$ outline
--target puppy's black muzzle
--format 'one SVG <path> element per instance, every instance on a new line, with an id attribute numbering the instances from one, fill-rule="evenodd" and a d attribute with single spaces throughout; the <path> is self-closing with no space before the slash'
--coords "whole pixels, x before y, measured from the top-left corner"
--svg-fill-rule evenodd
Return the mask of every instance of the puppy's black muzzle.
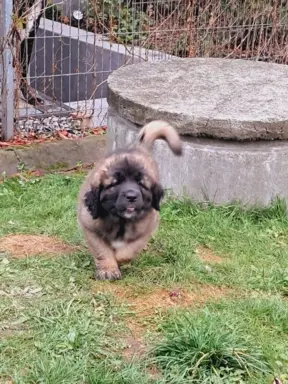
<path id="1" fill-rule="evenodd" d="M 116 204 L 116 208 L 118 211 L 122 211 L 128 209 L 134 208 L 138 210 L 142 209 L 143 205 L 143 199 L 141 191 L 139 186 L 134 182 L 127 182 L 122 184 L 121 187 L 119 191 L 118 198 Z"/>
<path id="2" fill-rule="evenodd" d="M 134 189 L 130 189 L 128 190 L 123 192 L 123 194 L 128 202 L 133 203 L 137 201 L 140 198 L 141 194 L 139 190 Z"/>

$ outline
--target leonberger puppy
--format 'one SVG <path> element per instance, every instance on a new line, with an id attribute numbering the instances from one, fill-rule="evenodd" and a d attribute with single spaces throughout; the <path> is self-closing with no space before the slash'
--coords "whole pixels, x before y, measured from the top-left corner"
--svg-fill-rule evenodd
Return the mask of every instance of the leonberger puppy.
<path id="1" fill-rule="evenodd" d="M 94 258 L 96 267 L 96 279 L 103 280 L 114 280 L 121 279 L 120 264 L 131 260 L 144 248 L 152 234 L 158 228 L 159 218 L 160 202 L 163 196 L 163 189 L 160 184 L 157 165 L 151 156 L 152 145 L 156 139 L 164 139 L 175 155 L 181 155 L 182 147 L 179 135 L 173 127 L 164 121 L 154 121 L 145 125 L 140 131 L 135 143 L 126 149 L 118 150 L 108 155 L 96 166 L 89 172 L 80 190 L 78 200 L 78 221 L 89 249 Z"/>

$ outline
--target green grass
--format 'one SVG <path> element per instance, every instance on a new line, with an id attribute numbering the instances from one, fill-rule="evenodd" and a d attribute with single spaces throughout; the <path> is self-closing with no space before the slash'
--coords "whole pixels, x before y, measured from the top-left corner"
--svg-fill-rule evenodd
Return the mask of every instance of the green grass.
<path id="1" fill-rule="evenodd" d="M 43 234 L 60 238 L 69 244 L 78 246 L 78 251 L 52 258 L 40 256 L 15 260 L 0 251 L 0 383 L 43 384 L 75 384 L 150 383 L 154 384 L 175 383 L 227 383 L 271 384 L 274 374 L 288 382 L 288 219 L 285 205 L 278 200 L 269 208 L 244 210 L 237 206 L 205 206 L 169 199 L 163 204 L 160 227 L 146 251 L 133 262 L 123 268 L 123 280 L 112 284 L 130 289 L 137 295 L 164 288 L 171 289 L 177 287 L 196 293 L 199 285 L 226 287 L 232 295 L 198 306 L 167 311 L 156 311 L 148 318 L 138 318 L 146 326 L 142 336 L 147 345 L 147 353 L 128 362 L 123 356 L 123 348 L 127 347 L 126 337 L 129 333 L 128 320 L 139 317 L 136 309 L 118 300 L 92 279 L 94 267 L 76 222 L 76 207 L 77 195 L 83 175 L 48 175 L 42 178 L 25 181 L 18 179 L 6 179 L 0 186 L 0 237 L 10 234 Z M 223 263 L 207 265 L 195 252 L 198 246 L 206 246 L 223 259 Z"/>
<path id="2" fill-rule="evenodd" d="M 164 333 L 164 337 L 158 345 L 153 349 L 154 360 L 164 371 L 169 380 L 174 383 L 185 382 L 184 378 L 189 378 L 189 382 L 198 383 L 239 382 L 260 383 L 267 382 L 267 373 L 272 374 L 277 364 L 283 368 L 281 358 L 287 363 L 288 359 L 287 344 L 279 336 L 287 333 L 287 326 L 288 306 L 278 298 L 256 300 L 246 299 L 235 302 L 224 301 L 217 305 L 211 304 L 197 312 L 181 312 L 168 318 L 161 327 Z"/>

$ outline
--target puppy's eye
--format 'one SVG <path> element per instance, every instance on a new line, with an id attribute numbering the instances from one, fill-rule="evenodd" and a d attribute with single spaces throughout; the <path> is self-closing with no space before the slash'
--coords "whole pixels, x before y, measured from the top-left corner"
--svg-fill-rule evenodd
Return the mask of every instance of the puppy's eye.
<path id="1" fill-rule="evenodd" d="M 118 180 L 119 178 L 120 180 L 123 175 L 120 173 L 122 172 L 115 172 L 114 177 L 114 178 Z"/>
<path id="2" fill-rule="evenodd" d="M 125 177 L 124 176 L 121 172 L 115 172 L 115 174 L 113 176 L 113 180 L 112 184 L 114 184 L 115 185 L 120 183 L 124 181 Z"/>
<path id="3" fill-rule="evenodd" d="M 134 179 L 137 181 L 141 181 L 143 176 L 141 172 L 137 172 L 134 176 Z"/>
<path id="4" fill-rule="evenodd" d="M 137 172 L 134 176 L 135 177 L 133 177 L 136 182 L 140 185 L 144 184 L 143 183 L 143 176 L 141 172 Z"/>

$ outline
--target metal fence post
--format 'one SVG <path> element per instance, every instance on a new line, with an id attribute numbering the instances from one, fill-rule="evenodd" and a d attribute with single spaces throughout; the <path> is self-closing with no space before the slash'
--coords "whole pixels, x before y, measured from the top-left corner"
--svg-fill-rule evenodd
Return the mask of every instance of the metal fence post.
<path id="1" fill-rule="evenodd" d="M 1 8 L 2 19 L 0 25 L 0 38 L 2 42 L 3 46 L 1 47 L 2 55 L 2 82 L 1 97 L 2 111 L 1 115 L 2 127 L 2 140 L 9 140 L 13 137 L 14 125 L 14 73 L 12 55 L 11 49 L 8 43 L 8 37 L 10 30 L 13 11 L 13 0 L 0 0 Z"/>

